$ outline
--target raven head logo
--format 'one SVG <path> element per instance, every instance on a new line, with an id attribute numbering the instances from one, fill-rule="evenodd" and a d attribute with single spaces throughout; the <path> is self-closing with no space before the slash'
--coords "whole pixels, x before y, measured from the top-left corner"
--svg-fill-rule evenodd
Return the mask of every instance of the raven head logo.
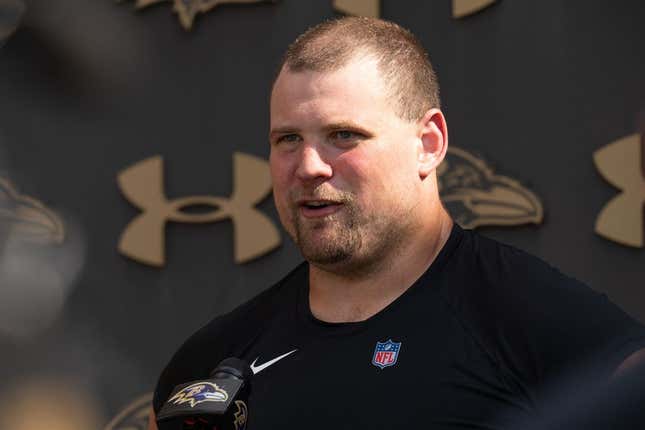
<path id="1" fill-rule="evenodd" d="M 19 193 L 8 179 L 0 178 L 0 227 L 6 227 L 9 232 L 16 233 L 16 238 L 24 242 L 40 244 L 59 244 L 63 242 L 65 234 L 62 220 L 58 215 L 49 209 L 41 202 L 31 197 Z"/>
<path id="2" fill-rule="evenodd" d="M 173 1 L 173 11 L 177 14 L 182 27 L 186 30 L 191 30 L 197 15 L 209 12 L 217 6 L 225 4 L 275 3 L 278 0 L 136 0 L 135 7 L 141 9 L 160 3 Z M 343 14 L 374 17 L 380 17 L 380 0 L 332 0 L 332 6 L 334 10 Z M 489 7 L 494 4 L 497 0 L 452 0 L 452 13 L 453 17 L 458 19 L 471 15 Z M 116 0 L 120 2 L 125 0 Z"/>
<path id="3" fill-rule="evenodd" d="M 173 10 L 178 16 L 180 23 L 185 30 L 191 30 L 196 16 L 201 13 L 207 13 L 217 6 L 225 4 L 242 4 L 275 2 L 275 0 L 136 0 L 135 7 L 141 9 L 159 3 L 173 1 Z"/>
<path id="4" fill-rule="evenodd" d="M 190 385 L 182 389 L 170 398 L 168 399 L 167 403 L 171 403 L 175 405 L 181 405 L 187 403 L 192 407 L 203 402 L 225 402 L 228 398 L 228 393 L 217 385 L 209 382 L 199 382 Z"/>
<path id="5" fill-rule="evenodd" d="M 448 211 L 456 222 L 465 228 L 475 228 L 479 226 L 494 225 L 517 225 L 530 223 L 539 224 L 543 218 L 543 210 L 541 202 L 534 193 L 520 185 L 516 180 L 503 176 L 495 174 L 485 162 L 460 148 L 450 147 L 446 156 L 438 170 L 438 181 L 441 198 Z"/>

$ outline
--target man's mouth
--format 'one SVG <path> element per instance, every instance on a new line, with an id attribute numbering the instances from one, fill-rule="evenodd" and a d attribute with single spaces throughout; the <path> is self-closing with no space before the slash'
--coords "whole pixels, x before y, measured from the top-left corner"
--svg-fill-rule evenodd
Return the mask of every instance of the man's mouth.
<path id="1" fill-rule="evenodd" d="M 304 217 L 309 218 L 314 218 L 323 217 L 332 214 L 336 212 L 340 209 L 342 205 L 340 202 L 325 200 L 305 200 L 298 203 L 300 212 Z"/>

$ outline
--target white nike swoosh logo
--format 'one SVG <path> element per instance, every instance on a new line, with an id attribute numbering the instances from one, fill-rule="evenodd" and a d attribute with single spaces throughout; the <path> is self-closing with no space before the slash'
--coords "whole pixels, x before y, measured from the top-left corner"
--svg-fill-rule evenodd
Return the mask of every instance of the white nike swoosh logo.
<path id="1" fill-rule="evenodd" d="M 256 358 L 250 366 L 253 373 L 254 374 L 256 374 L 277 362 L 282 359 L 297 351 L 297 349 L 288 352 L 284 354 L 266 362 L 256 367 L 256 363 L 259 358 L 259 357 Z"/>

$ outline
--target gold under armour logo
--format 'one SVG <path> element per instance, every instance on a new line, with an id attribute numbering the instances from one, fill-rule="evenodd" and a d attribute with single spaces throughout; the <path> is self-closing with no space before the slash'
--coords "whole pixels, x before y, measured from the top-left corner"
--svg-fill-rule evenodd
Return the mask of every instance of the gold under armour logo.
<path id="1" fill-rule="evenodd" d="M 484 9 L 494 4 L 497 0 L 453 0 L 453 18 L 462 18 L 466 16 L 471 15 Z"/>
<path id="2" fill-rule="evenodd" d="M 233 156 L 233 191 L 230 198 L 211 196 L 190 196 L 171 200 L 167 199 L 164 192 L 163 171 L 163 160 L 161 156 L 155 156 L 141 161 L 120 172 L 117 178 L 118 185 L 127 200 L 143 212 L 129 223 L 120 237 L 118 248 L 120 253 L 139 262 L 154 266 L 163 266 L 165 262 L 165 224 L 169 221 L 185 223 L 206 223 L 229 219 L 233 220 L 234 230 L 234 258 L 236 263 L 244 263 L 265 254 L 274 249 L 282 242 L 273 221 L 253 207 L 266 197 L 272 189 L 268 163 L 264 160 L 245 154 L 236 152 Z M 211 206 L 218 209 L 209 213 L 189 214 L 180 210 L 193 205 Z"/>
<path id="3" fill-rule="evenodd" d="M 604 206 L 596 219 L 595 230 L 599 235 L 616 242 L 633 247 L 644 247 L 645 169 L 645 134 L 634 134 L 618 140 L 596 151 L 593 155 L 594 162 L 601 175 L 610 183 L 623 191 Z"/>

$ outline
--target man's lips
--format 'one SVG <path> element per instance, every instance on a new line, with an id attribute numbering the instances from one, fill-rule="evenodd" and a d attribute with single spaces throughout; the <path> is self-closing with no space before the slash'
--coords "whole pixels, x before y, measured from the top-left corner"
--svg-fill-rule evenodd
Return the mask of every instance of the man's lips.
<path id="1" fill-rule="evenodd" d="M 322 200 L 304 200 L 299 202 L 298 201 L 299 212 L 306 218 L 315 218 L 324 217 L 328 215 L 332 214 L 338 211 L 342 207 L 342 203 L 334 201 Z"/>

